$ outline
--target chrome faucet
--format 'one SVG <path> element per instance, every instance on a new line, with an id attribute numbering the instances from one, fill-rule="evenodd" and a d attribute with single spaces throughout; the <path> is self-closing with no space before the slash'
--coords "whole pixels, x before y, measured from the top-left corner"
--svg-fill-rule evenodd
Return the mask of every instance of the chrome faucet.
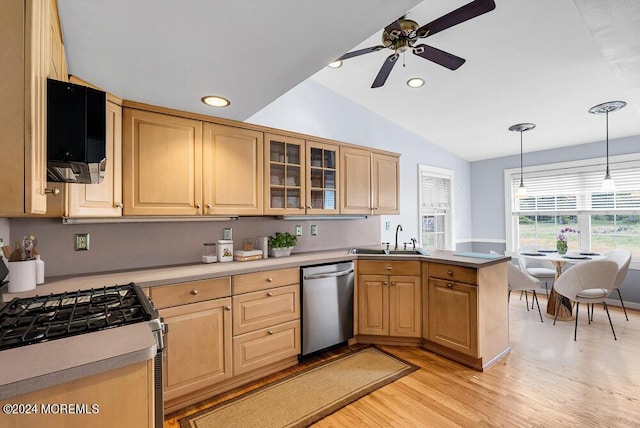
<path id="1" fill-rule="evenodd" d="M 403 231 L 402 225 L 398 224 L 397 229 L 396 227 L 395 240 L 395 245 L 394 250 L 398 250 L 398 233 L 399 231 Z"/>

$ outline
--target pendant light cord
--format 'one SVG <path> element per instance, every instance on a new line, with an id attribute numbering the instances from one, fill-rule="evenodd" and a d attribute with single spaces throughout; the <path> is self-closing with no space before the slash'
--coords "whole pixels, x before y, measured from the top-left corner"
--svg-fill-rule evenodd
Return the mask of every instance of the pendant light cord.
<path id="1" fill-rule="evenodd" d="M 609 111 L 607 111 L 606 114 L 606 177 L 610 177 L 609 164 L 609 143 L 608 122 L 608 117 Z"/>
<path id="2" fill-rule="evenodd" d="M 521 143 L 521 151 L 520 155 L 521 171 L 521 176 L 520 187 L 524 187 L 523 180 L 523 139 L 522 135 L 523 131 L 521 129 L 520 133 L 521 139 L 520 137 Z"/>

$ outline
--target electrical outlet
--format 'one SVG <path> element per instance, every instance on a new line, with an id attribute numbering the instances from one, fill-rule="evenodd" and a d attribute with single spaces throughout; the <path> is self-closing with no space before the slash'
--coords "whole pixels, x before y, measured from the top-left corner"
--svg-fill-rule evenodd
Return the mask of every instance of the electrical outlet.
<path id="1" fill-rule="evenodd" d="M 223 231 L 223 239 L 226 240 L 232 240 L 232 228 L 224 228 Z"/>
<path id="2" fill-rule="evenodd" d="M 75 251 L 88 251 L 90 247 L 90 234 L 86 233 L 82 234 L 75 234 Z"/>
<path id="3" fill-rule="evenodd" d="M 391 227 L 390 222 L 391 221 L 386 221 L 385 224 L 385 230 L 389 231 Z"/>
<path id="4" fill-rule="evenodd" d="M 317 224 L 316 226 L 315 224 L 310 226 L 310 232 L 312 236 L 316 236 L 317 234 Z"/>
<path id="5" fill-rule="evenodd" d="M 296 225 L 295 228 L 295 235 L 298 236 L 302 236 L 302 226 L 300 225 Z"/>

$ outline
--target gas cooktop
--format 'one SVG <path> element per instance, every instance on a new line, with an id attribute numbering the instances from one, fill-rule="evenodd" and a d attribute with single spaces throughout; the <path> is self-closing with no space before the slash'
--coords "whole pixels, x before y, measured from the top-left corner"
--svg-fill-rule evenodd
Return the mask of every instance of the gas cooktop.
<path id="1" fill-rule="evenodd" d="M 120 285 L 26 298 L 15 298 L 0 310 L 0 350 L 8 349 L 72 336 L 151 320 L 157 317 L 157 313 L 140 288 L 133 283 Z"/>

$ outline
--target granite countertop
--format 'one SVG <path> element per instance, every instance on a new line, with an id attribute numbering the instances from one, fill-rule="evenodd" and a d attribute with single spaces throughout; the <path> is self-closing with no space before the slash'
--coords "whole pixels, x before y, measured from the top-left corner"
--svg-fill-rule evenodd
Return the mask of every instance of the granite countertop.
<path id="1" fill-rule="evenodd" d="M 3 374 L 0 379 L 0 400 L 139 362 L 153 358 L 156 352 L 155 340 L 147 323 L 140 323 L 7 350 L 0 351 L 0 366 Z M 46 283 L 30 291 L 18 293 L 8 293 L 5 288 L 2 295 L 3 301 L 7 302 L 16 297 L 24 297 L 122 284 L 133 282 L 144 288 L 175 283 L 270 270 L 361 259 L 390 260 L 412 260 L 438 262 L 468 267 L 478 268 L 506 261 L 511 257 L 486 258 L 474 257 L 474 253 L 456 253 L 452 251 L 436 250 L 427 256 L 417 255 L 350 255 L 347 248 L 332 250 L 293 254 L 288 257 L 263 259 L 255 261 L 181 265 L 66 277 L 47 278 Z"/>

